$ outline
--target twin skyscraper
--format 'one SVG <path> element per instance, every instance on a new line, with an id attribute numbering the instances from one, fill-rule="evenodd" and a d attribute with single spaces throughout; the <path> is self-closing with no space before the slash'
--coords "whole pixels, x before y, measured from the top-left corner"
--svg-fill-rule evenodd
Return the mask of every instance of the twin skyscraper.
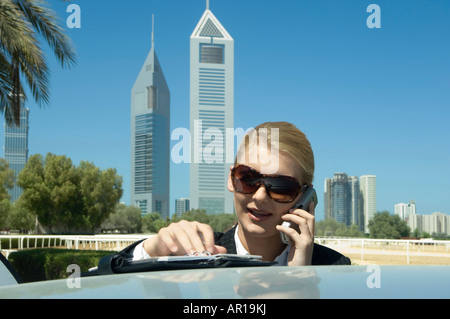
<path id="1" fill-rule="evenodd" d="M 209 161 L 206 154 L 197 154 L 193 152 L 201 152 L 206 144 L 215 143 L 204 137 L 204 133 L 211 129 L 218 130 L 225 136 L 225 129 L 234 127 L 234 41 L 209 8 L 209 2 L 190 38 L 190 119 L 191 145 L 201 144 L 191 152 L 191 157 L 203 159 L 199 161 L 190 160 L 190 207 L 205 210 L 208 214 L 233 213 L 233 197 L 226 187 L 229 168 L 224 157 L 222 161 Z M 152 32 L 152 45 L 150 51 L 131 91 L 131 205 L 140 207 L 143 214 L 151 212 L 159 212 L 163 218 L 170 216 L 170 132 L 170 91 L 155 51 L 153 31 Z"/>

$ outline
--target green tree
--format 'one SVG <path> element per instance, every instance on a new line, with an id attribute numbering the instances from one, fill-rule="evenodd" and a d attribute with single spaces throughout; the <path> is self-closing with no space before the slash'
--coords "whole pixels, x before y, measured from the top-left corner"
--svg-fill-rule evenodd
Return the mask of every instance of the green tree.
<path id="1" fill-rule="evenodd" d="M 350 237 L 364 237 L 364 234 L 359 230 L 359 226 L 355 224 L 352 225 L 348 227 L 348 232 L 347 236 Z"/>
<path id="2" fill-rule="evenodd" d="M 383 211 L 375 214 L 372 220 L 370 220 L 368 225 L 369 229 L 369 234 L 371 238 L 396 239 L 409 236 L 410 230 L 405 221 L 402 221 L 398 215 L 391 215 L 388 211 Z"/>
<path id="3" fill-rule="evenodd" d="M 196 221 L 210 225 L 213 231 L 219 232 L 223 232 L 235 224 L 237 220 L 235 214 L 228 214 L 224 213 L 220 214 L 207 214 L 205 210 L 201 209 L 191 209 L 191 210 L 184 212 L 181 216 L 175 215 L 172 218 L 172 222 L 176 222 L 181 220 Z"/>
<path id="4" fill-rule="evenodd" d="M 18 184 L 23 190 L 21 197 L 24 208 L 37 216 L 40 224 L 48 228 L 48 232 L 92 232 L 112 213 L 122 194 L 122 181 L 113 168 L 105 171 L 100 170 L 90 163 L 82 162 L 78 168 L 65 156 L 59 156 L 48 153 L 45 158 L 38 154 L 31 156 L 18 178 Z"/>
<path id="5" fill-rule="evenodd" d="M 420 235 L 421 238 L 430 238 L 430 234 L 427 232 L 423 231 Z"/>
<path id="6" fill-rule="evenodd" d="M 14 171 L 12 171 L 9 167 L 8 163 L 5 159 L 1 158 L 0 159 L 0 201 L 4 200 L 5 199 L 9 199 L 10 197 L 7 190 L 12 188 L 14 186 L 15 176 Z"/>
<path id="7" fill-rule="evenodd" d="M 22 233 L 26 233 L 31 230 L 35 230 L 36 216 L 32 213 L 31 213 L 24 207 L 22 202 L 21 197 L 12 204 L 10 204 L 11 208 L 10 209 L 10 214 L 8 220 L 8 226 L 12 229 L 21 230 Z"/>
<path id="8" fill-rule="evenodd" d="M 209 224 L 215 232 L 224 232 L 230 228 L 237 222 L 237 218 L 235 214 L 231 214 L 224 213 L 220 214 L 209 215 Z"/>
<path id="9" fill-rule="evenodd" d="M 84 212 L 87 213 L 88 223 L 93 231 L 100 226 L 103 221 L 115 210 L 116 205 L 120 199 L 123 193 L 122 186 L 122 178 L 117 175 L 115 169 L 109 169 L 102 171 L 92 163 L 86 161 L 82 161 L 79 166 L 78 169 L 80 176 L 80 190 L 83 202 Z"/>
<path id="10" fill-rule="evenodd" d="M 0 202 L 0 230 L 10 228 L 11 206 L 12 206 L 10 201 L 8 200 L 10 199 L 5 199 L 1 201 Z"/>
<path id="11" fill-rule="evenodd" d="M 166 221 L 162 219 L 161 215 L 157 212 L 154 212 L 146 214 L 142 217 L 142 231 L 145 233 L 157 233 L 161 228 L 166 227 L 169 223 L 171 221 Z"/>
<path id="12" fill-rule="evenodd" d="M 172 217 L 172 222 L 177 222 L 181 220 L 194 221 L 196 221 L 202 223 L 209 224 L 209 216 L 204 209 L 192 209 L 183 213 L 179 216 L 175 214 Z"/>
<path id="13" fill-rule="evenodd" d="M 335 219 L 331 218 L 327 218 L 327 219 L 317 222 L 315 226 L 315 236 L 331 236 L 354 237 L 364 237 L 364 234 L 359 231 L 359 227 L 355 224 L 347 226 L 342 223 L 338 223 Z"/>
<path id="14" fill-rule="evenodd" d="M 118 205 L 113 213 L 109 215 L 107 219 L 102 223 L 101 227 L 103 231 L 118 231 L 121 233 L 137 233 L 141 232 L 142 224 L 141 211 L 138 207 L 128 206 L 122 203 Z"/>
<path id="15" fill-rule="evenodd" d="M 237 221 L 236 214 L 228 214 L 224 213 L 220 214 L 207 214 L 205 210 L 201 209 L 192 209 L 185 212 L 180 215 L 174 214 L 171 219 L 165 220 L 162 219 L 160 214 L 156 212 L 151 213 L 147 214 L 142 217 L 142 231 L 146 233 L 157 233 L 161 228 L 166 227 L 171 223 L 182 221 L 180 220 L 196 221 L 210 225 L 214 232 L 223 232 L 227 230 L 233 226 Z"/>
<path id="16" fill-rule="evenodd" d="M 79 228 L 83 224 L 81 216 L 81 198 L 79 190 L 77 189 L 78 179 L 78 175 L 75 168 L 70 159 L 64 156 L 59 156 L 48 153 L 44 160 L 40 154 L 31 156 L 24 168 L 19 174 L 18 179 L 18 185 L 23 188 L 22 198 L 24 207 L 38 216 L 39 222 L 43 225 L 48 227 L 50 232 L 67 232 L 69 228 Z"/>
<path id="17" fill-rule="evenodd" d="M 327 218 L 327 219 L 320 221 L 315 224 L 315 235 L 318 236 L 335 236 L 336 234 L 336 230 L 338 229 L 339 225 L 339 224 L 335 219 L 331 218 Z"/>
<path id="18" fill-rule="evenodd" d="M 23 170 L 19 174 L 17 183 L 24 190 L 20 198 L 23 202 L 23 206 L 28 210 L 36 214 L 44 224 L 51 222 L 51 215 L 49 215 L 51 210 L 50 190 L 45 183 L 44 168 L 43 157 L 39 154 L 30 156 Z"/>
<path id="19" fill-rule="evenodd" d="M 56 14 L 48 8 L 43 0 L 0 0 L 0 109 L 3 113 L 8 123 L 14 122 L 20 126 L 20 111 L 22 99 L 27 99 L 22 81 L 26 81 L 35 101 L 43 105 L 49 103 L 49 69 L 44 55 L 41 49 L 39 40 L 43 38 L 52 50 L 62 67 L 72 67 L 75 63 L 75 54 L 70 40 L 64 33 L 62 28 L 58 25 Z"/>

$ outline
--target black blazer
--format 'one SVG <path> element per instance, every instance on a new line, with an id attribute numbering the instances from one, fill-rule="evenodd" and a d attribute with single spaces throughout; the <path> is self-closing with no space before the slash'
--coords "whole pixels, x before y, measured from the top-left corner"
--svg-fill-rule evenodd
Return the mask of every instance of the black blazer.
<path id="1" fill-rule="evenodd" d="M 313 248 L 312 265 L 351 265 L 351 260 L 347 257 L 341 254 L 334 250 L 329 248 L 315 243 Z M 236 254 L 237 252 L 234 237 L 236 225 L 229 230 L 224 233 L 218 232 L 214 233 L 216 246 L 217 244 L 226 248 L 228 254 Z M 121 253 L 124 254 L 132 254 L 135 246 L 141 242 L 142 240 L 132 244 L 124 249 Z"/>
<path id="2" fill-rule="evenodd" d="M 330 248 L 314 243 L 313 253 L 312 260 L 312 265 L 351 265 L 351 260 L 347 257 Z M 215 233 L 215 239 L 216 245 L 224 246 L 229 254 L 237 254 L 236 245 L 234 237 L 236 226 L 224 233 Z"/>

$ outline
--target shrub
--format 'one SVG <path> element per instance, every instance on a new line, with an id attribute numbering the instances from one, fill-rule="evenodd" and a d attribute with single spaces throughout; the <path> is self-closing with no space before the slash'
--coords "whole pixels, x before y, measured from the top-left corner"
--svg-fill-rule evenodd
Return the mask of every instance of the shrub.
<path id="1" fill-rule="evenodd" d="M 56 249 L 48 248 L 50 249 L 33 249 L 14 252 L 9 255 L 9 260 L 16 271 L 21 277 L 24 282 L 29 282 L 67 278 L 71 273 L 67 272 L 67 267 L 71 264 L 77 264 L 82 272 L 88 271 L 88 269 L 97 266 L 99 259 L 114 252 L 108 251 L 94 251 L 78 250 Z"/>

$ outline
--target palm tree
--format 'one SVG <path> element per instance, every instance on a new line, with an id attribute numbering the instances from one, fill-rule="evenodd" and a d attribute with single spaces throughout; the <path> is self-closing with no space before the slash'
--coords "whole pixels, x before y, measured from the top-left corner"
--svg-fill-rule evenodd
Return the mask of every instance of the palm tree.
<path id="1" fill-rule="evenodd" d="M 21 104 L 26 98 L 22 81 L 26 81 L 34 99 L 41 105 L 49 103 L 49 70 L 37 36 L 41 36 L 49 45 L 62 67 L 70 67 L 75 64 L 75 54 L 69 38 L 63 33 L 63 29 L 58 25 L 56 14 L 46 6 L 45 0 L 0 0 L 0 111 L 4 114 L 6 121 L 11 124 L 14 120 L 16 125 L 20 125 L 20 114 Z"/>

